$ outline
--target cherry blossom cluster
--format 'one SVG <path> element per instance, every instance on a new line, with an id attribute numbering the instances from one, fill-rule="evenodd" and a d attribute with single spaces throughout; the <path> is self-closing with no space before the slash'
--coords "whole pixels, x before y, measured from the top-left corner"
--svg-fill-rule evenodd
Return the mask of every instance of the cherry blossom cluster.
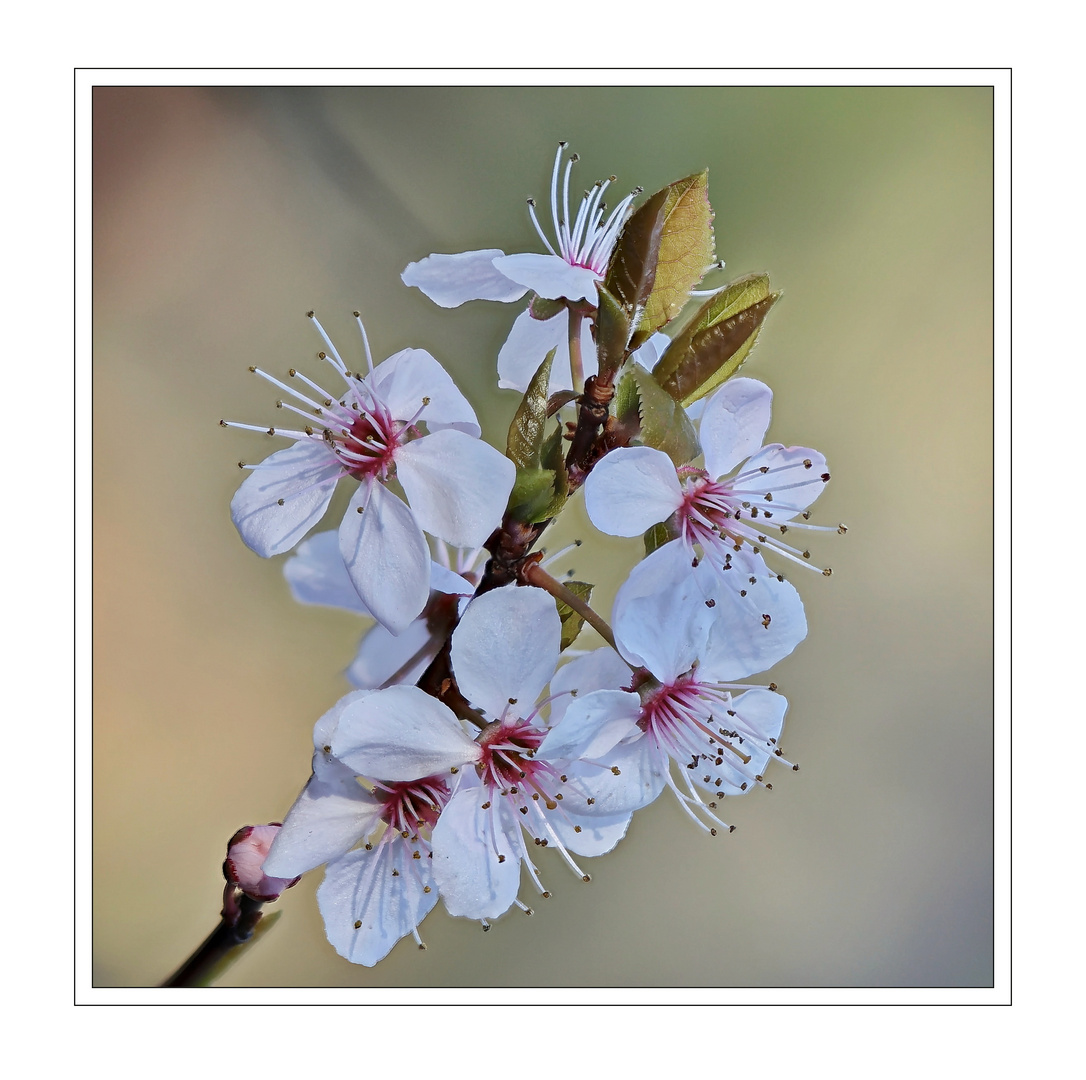
<path id="1" fill-rule="evenodd" d="M 519 394 L 504 451 L 483 442 L 477 415 L 438 360 L 422 349 L 405 348 L 376 365 L 358 312 L 361 365 L 349 365 L 311 311 L 321 343 L 319 372 L 251 370 L 280 391 L 276 406 L 294 417 L 286 427 L 222 422 L 290 443 L 254 465 L 230 504 L 243 543 L 263 557 L 285 554 L 284 575 L 297 601 L 343 608 L 371 621 L 346 676 L 354 687 L 315 723 L 311 778 L 248 874 L 264 891 L 325 865 L 318 900 L 330 944 L 352 962 L 373 966 L 407 935 L 423 946 L 418 928 L 440 899 L 449 914 L 489 924 L 514 907 L 531 912 L 521 893 L 550 895 L 540 848 L 551 848 L 578 879 L 589 881 L 589 861 L 614 849 L 635 814 L 668 788 L 695 825 L 713 835 L 730 830 L 720 803 L 764 785 L 772 760 L 792 769 L 779 743 L 788 703 L 773 685 L 746 682 L 790 654 L 808 633 L 803 602 L 783 572 L 792 563 L 810 567 L 810 551 L 794 539 L 814 529 L 809 508 L 830 478 L 824 457 L 813 449 L 763 442 L 771 420 L 771 389 L 738 373 L 775 299 L 763 274 L 707 289 L 703 277 L 717 270 L 705 173 L 675 182 L 637 206 L 638 188 L 608 209 L 603 198 L 614 177 L 594 184 L 571 210 L 570 177 L 576 159 L 562 144 L 552 166 L 549 232 L 529 199 L 529 214 L 545 252 L 508 254 L 498 248 L 429 256 L 405 267 L 402 281 L 444 308 L 475 300 L 526 301 L 497 357 L 498 385 Z M 644 557 L 630 567 L 606 620 L 591 605 L 591 584 L 559 581 L 548 573 L 538 542 L 580 487 L 592 526 L 611 536 L 644 537 Z M 315 533 L 341 481 L 352 489 L 339 526 Z M 591 652 L 572 648 L 586 621 L 608 642 Z"/>

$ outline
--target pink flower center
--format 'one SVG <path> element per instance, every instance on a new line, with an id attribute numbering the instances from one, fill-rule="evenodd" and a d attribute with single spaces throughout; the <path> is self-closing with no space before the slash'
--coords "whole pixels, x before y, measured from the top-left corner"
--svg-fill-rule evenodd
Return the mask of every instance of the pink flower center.
<path id="1" fill-rule="evenodd" d="M 565 781 L 548 762 L 536 760 L 535 755 L 547 732 L 536 728 L 528 721 L 518 718 L 506 718 L 491 725 L 480 735 L 479 742 L 482 754 L 476 768 L 484 784 L 494 793 L 510 799 L 526 813 L 526 798 L 536 802 L 541 800 L 548 810 L 554 810 L 562 797 L 557 788 Z"/>
<path id="2" fill-rule="evenodd" d="M 450 798 L 450 792 L 444 779 L 436 776 L 408 782 L 388 783 L 376 783 L 374 793 L 384 803 L 381 818 L 391 830 L 405 838 L 416 840 L 421 829 L 433 829 L 443 808 Z"/>

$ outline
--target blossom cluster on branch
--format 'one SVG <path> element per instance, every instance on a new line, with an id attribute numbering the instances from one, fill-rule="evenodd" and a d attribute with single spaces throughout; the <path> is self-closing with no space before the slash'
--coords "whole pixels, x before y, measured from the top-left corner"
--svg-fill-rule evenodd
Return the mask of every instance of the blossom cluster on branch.
<path id="1" fill-rule="evenodd" d="M 408 934 L 422 947 L 419 926 L 440 898 L 448 913 L 489 923 L 515 906 L 529 912 L 522 889 L 548 896 L 537 849 L 553 848 L 576 876 L 625 837 L 632 815 L 669 789 L 693 822 L 710 834 L 728 830 L 720 802 L 764 785 L 771 760 L 789 767 L 779 742 L 788 703 L 775 687 L 745 682 L 789 654 L 808 633 L 802 600 L 783 572 L 790 562 L 810 566 L 810 552 L 794 538 L 814 529 L 809 508 L 830 477 L 823 456 L 811 448 L 762 443 L 770 423 L 771 389 L 738 373 L 777 298 L 764 273 L 706 289 L 702 278 L 717 270 L 706 172 L 670 184 L 635 207 L 639 188 L 608 209 L 603 198 L 614 177 L 593 185 L 571 213 L 570 176 L 577 158 L 561 144 L 551 173 L 550 235 L 529 199 L 529 213 L 546 253 L 507 254 L 498 248 L 429 256 L 407 266 L 402 280 L 445 308 L 480 299 L 511 303 L 528 298 L 496 360 L 499 385 L 520 392 L 504 452 L 483 442 L 476 414 L 437 358 L 409 347 L 376 364 L 359 314 L 362 370 L 350 368 L 313 313 L 324 374 L 291 369 L 285 379 L 251 368 L 283 394 L 275 404 L 298 419 L 286 427 L 222 422 L 291 442 L 248 470 L 230 506 L 241 539 L 261 557 L 293 552 L 283 569 L 297 601 L 343 608 L 374 619 L 347 674 L 355 688 L 315 723 L 312 775 L 278 830 L 257 876 L 285 882 L 325 864 L 318 900 L 331 945 L 352 962 L 373 966 Z M 644 553 L 618 590 L 608 622 L 591 606 L 592 584 L 552 578 L 537 544 L 582 486 L 589 519 L 604 534 L 644 537 Z M 341 480 L 354 488 L 337 529 L 315 533 Z M 608 644 L 587 653 L 572 647 L 586 620 Z"/>

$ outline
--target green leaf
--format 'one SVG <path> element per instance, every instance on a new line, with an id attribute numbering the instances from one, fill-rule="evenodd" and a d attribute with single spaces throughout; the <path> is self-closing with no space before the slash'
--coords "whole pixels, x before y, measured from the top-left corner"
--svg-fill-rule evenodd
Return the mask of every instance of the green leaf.
<path id="1" fill-rule="evenodd" d="M 620 383 L 615 396 L 628 403 L 631 392 L 636 392 L 640 419 L 640 438 L 642 443 L 666 453 L 677 466 L 693 460 L 701 452 L 696 433 L 688 416 L 675 400 L 659 386 L 651 374 L 634 361 L 628 365 L 626 373 Z M 621 419 L 622 414 L 616 408 L 616 416 Z"/>
<path id="2" fill-rule="evenodd" d="M 556 474 L 554 470 L 536 467 L 522 467 L 517 470 L 515 482 L 509 497 L 507 513 L 518 522 L 533 523 L 540 520 L 546 520 L 547 516 L 544 512 L 554 499 Z"/>
<path id="3" fill-rule="evenodd" d="M 534 375 L 512 420 L 508 433 L 506 455 L 520 468 L 538 468 L 541 464 L 541 452 L 547 416 L 548 392 L 550 373 L 556 349 L 551 349 Z"/>
<path id="4" fill-rule="evenodd" d="M 564 650 L 574 643 L 583 625 L 584 618 L 560 600 L 556 600 L 557 609 L 561 619 L 561 632 L 560 649 Z M 590 600 L 594 585 L 577 581 L 564 582 L 566 588 L 587 604 Z"/>
<path id="5" fill-rule="evenodd" d="M 646 531 L 643 538 L 646 556 L 650 554 L 667 543 L 676 538 L 668 527 L 666 523 L 658 523 Z"/>
<path id="6" fill-rule="evenodd" d="M 709 393 L 737 372 L 755 344 L 764 319 L 781 294 L 770 292 L 768 274 L 751 274 L 732 283 L 706 301 L 672 342 L 653 370 L 653 374 L 659 383 L 674 399 L 687 406 Z"/>
<path id="7" fill-rule="evenodd" d="M 596 331 L 598 366 L 599 375 L 610 383 L 626 358 L 631 329 L 630 318 L 625 308 L 603 285 L 598 285 L 599 302 L 596 320 Z"/>
<path id="8" fill-rule="evenodd" d="M 665 188 L 655 194 L 632 214 L 625 224 L 615 243 L 604 284 L 607 293 L 621 305 L 632 325 L 638 312 L 643 308 L 654 285 L 661 238 L 665 222 L 669 190 Z"/>
<path id="9" fill-rule="evenodd" d="M 662 210 L 663 220 L 653 283 L 640 318 L 630 341 L 630 348 L 635 349 L 678 314 L 687 303 L 690 291 L 702 278 L 714 259 L 713 212 L 708 199 L 708 170 L 675 182 L 664 189 L 667 193 Z"/>
<path id="10" fill-rule="evenodd" d="M 567 307 L 563 301 L 544 298 L 534 293 L 529 303 L 529 310 L 532 318 L 541 321 L 550 320 Z"/>
<path id="11" fill-rule="evenodd" d="M 564 456 L 564 446 L 562 438 L 562 427 L 560 423 L 544 445 L 542 456 L 542 465 L 554 474 L 551 499 L 541 512 L 541 516 L 533 517 L 532 522 L 543 521 L 555 516 L 560 512 L 569 497 L 569 479 Z"/>

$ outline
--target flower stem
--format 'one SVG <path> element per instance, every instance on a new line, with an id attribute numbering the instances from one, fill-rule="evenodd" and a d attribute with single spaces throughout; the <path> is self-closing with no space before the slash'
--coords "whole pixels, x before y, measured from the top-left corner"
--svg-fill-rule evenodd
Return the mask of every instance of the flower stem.
<path id="1" fill-rule="evenodd" d="M 581 328 L 584 315 L 582 311 L 572 305 L 569 310 L 568 320 L 569 324 L 569 354 L 573 389 L 579 393 L 584 389 L 584 380 L 583 365 L 581 353 Z"/>
<path id="2" fill-rule="evenodd" d="M 207 987 L 224 973 L 239 957 L 242 950 L 259 940 L 282 914 L 277 912 L 266 917 L 262 914 L 263 901 L 254 900 L 242 894 L 238 903 L 235 896 L 228 897 L 224 905 L 223 917 L 219 925 L 180 968 L 167 980 L 160 985 L 164 988 L 187 987 Z M 233 891 L 233 886 L 228 886 L 228 891 Z"/>
<path id="3" fill-rule="evenodd" d="M 528 583 L 543 589 L 569 607 L 590 624 L 611 647 L 618 651 L 613 632 L 608 623 L 604 620 L 584 601 L 547 572 L 536 562 L 529 562 L 524 566 L 522 577 Z"/>

